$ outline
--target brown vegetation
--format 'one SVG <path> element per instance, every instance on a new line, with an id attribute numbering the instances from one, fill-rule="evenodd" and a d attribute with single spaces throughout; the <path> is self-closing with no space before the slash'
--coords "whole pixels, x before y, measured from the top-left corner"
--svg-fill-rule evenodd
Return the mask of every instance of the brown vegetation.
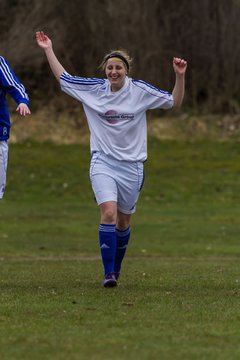
<path id="1" fill-rule="evenodd" d="M 194 1 L 184 0 L 180 1 L 172 0 L 122 0 L 118 2 L 114 0 L 40 0 L 0 0 L 0 30 L 1 34 L 0 53 L 7 58 L 29 92 L 33 107 L 37 108 L 51 104 L 60 111 L 66 107 L 74 108 L 77 103 L 71 99 L 66 101 L 66 95 L 61 93 L 49 69 L 43 53 L 37 46 L 34 39 L 35 31 L 42 29 L 52 38 L 56 54 L 70 73 L 83 76 L 103 76 L 98 71 L 98 66 L 106 52 L 114 48 L 126 48 L 134 59 L 133 77 L 142 79 L 170 92 L 173 86 L 174 76 L 171 64 L 173 56 L 182 56 L 188 60 L 187 87 L 185 107 L 207 112 L 239 113 L 240 88 L 239 84 L 240 64 L 239 60 L 240 50 L 239 34 L 240 30 L 240 0 L 208 0 Z"/>

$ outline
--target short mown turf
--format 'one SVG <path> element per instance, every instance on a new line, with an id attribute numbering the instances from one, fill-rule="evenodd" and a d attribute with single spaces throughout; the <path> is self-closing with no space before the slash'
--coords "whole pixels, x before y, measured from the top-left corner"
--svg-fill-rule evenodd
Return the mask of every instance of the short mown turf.
<path id="1" fill-rule="evenodd" d="M 132 219 L 132 235 L 118 287 L 113 289 L 102 289 L 101 284 L 103 272 L 98 245 L 98 231 L 99 211 L 94 201 L 88 175 L 89 150 L 87 146 L 42 144 L 27 142 L 20 144 L 10 144 L 10 156 L 6 194 L 0 205 L 1 274 L 0 279 L 0 358 L 4 360 L 19 359 L 120 359 L 135 359 L 234 360 L 240 358 L 240 313 L 239 309 L 240 289 L 239 253 L 240 177 L 240 152 L 236 143 L 159 141 L 149 138 L 149 158 L 145 165 L 146 178 L 136 212 Z"/>

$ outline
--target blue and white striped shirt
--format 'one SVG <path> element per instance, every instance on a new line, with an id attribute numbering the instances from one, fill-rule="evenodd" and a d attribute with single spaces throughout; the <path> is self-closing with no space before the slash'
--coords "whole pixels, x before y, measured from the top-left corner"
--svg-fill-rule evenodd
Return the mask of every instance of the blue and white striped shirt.
<path id="1" fill-rule="evenodd" d="M 126 77 L 124 86 L 118 92 L 112 92 L 110 82 L 106 79 L 76 77 L 64 72 L 60 78 L 61 89 L 82 103 L 87 119 L 90 131 L 90 145 L 92 153 L 98 151 L 111 156 L 119 160 L 134 161 L 145 161 L 147 157 L 147 135 L 146 114 L 147 110 L 160 108 L 167 109 L 173 107 L 173 96 L 167 92 L 161 90 L 141 80 L 136 80 Z"/>
<path id="2" fill-rule="evenodd" d="M 7 104 L 6 99 L 7 92 L 14 100 L 17 104 L 24 103 L 29 105 L 29 99 L 24 87 L 20 82 L 10 67 L 8 63 L 4 58 L 0 56 L 0 140 L 7 140 L 9 137 L 11 123 L 10 125 L 10 118 Z"/>

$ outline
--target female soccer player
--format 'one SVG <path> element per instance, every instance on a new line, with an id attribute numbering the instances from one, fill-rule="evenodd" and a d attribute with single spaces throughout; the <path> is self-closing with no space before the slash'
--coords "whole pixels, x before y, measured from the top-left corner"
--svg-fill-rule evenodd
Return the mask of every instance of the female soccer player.
<path id="1" fill-rule="evenodd" d="M 6 177 L 8 158 L 8 142 L 10 131 L 10 118 L 6 100 L 6 92 L 14 99 L 18 106 L 17 106 L 16 110 L 20 115 L 25 116 L 31 113 L 28 107 L 29 103 L 29 99 L 24 87 L 19 81 L 10 67 L 8 63 L 4 58 L 0 56 L 0 201 L 3 197 L 5 188 L 6 181 Z"/>
<path id="2" fill-rule="evenodd" d="M 36 39 L 39 46 L 44 50 L 53 74 L 60 83 L 62 90 L 82 103 L 87 119 L 90 131 L 90 145 L 91 151 L 90 178 L 95 197 L 100 209 L 99 239 L 105 277 L 103 283 L 104 287 L 115 287 L 120 274 L 121 266 L 126 250 L 130 236 L 130 222 L 131 216 L 135 211 L 138 198 L 143 184 L 144 176 L 143 164 L 147 157 L 147 139 L 146 110 L 159 108 L 166 109 L 180 106 L 184 97 L 185 81 L 185 74 L 188 62 L 180 58 L 173 58 L 173 66 L 176 76 L 176 81 L 172 94 L 158 89 L 141 80 L 134 80 L 128 77 L 131 61 L 127 53 L 117 50 L 111 52 L 105 56 L 101 65 L 102 69 L 105 73 L 107 79 L 95 78 L 87 78 L 72 76 L 67 73 L 54 54 L 51 40 L 41 31 L 36 33 Z"/>

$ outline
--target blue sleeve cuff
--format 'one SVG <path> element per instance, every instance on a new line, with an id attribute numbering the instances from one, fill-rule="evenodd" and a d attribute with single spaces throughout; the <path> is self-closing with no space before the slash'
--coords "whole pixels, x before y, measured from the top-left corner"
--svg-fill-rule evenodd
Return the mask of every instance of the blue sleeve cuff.
<path id="1" fill-rule="evenodd" d="M 29 106 L 30 103 L 28 99 L 24 98 L 21 98 L 18 102 L 18 106 L 20 103 L 24 103 Z"/>

